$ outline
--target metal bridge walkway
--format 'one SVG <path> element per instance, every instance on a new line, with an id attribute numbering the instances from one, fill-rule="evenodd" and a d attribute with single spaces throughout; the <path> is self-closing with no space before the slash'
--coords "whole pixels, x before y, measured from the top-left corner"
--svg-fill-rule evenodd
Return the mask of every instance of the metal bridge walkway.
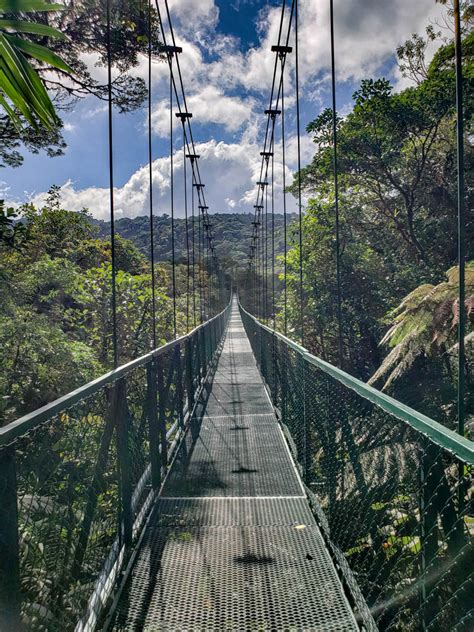
<path id="1" fill-rule="evenodd" d="M 359 630 L 317 525 L 309 509 L 301 482 L 256 365 L 235 299 L 230 321 L 204 412 L 189 431 L 169 475 L 118 601 L 110 628 L 114 630 L 220 631 Z"/>

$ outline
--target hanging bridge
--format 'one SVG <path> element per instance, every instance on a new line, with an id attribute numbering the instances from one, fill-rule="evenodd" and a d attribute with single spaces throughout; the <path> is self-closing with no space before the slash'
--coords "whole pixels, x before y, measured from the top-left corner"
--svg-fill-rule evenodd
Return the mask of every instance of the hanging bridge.
<path id="1" fill-rule="evenodd" d="M 262 324 L 242 308 L 235 297 L 221 313 L 184 336 L 112 372 L 0 430 L 0 576 L 1 630 L 222 630 L 472 630 L 473 556 L 469 517 L 469 476 L 474 460 L 471 442 L 306 352 L 302 347 Z"/>
<path id="2" fill-rule="evenodd" d="M 113 370 L 93 381 L 0 429 L 0 631 L 58 631 L 68 630 L 269 631 L 317 630 L 470 631 L 474 629 L 474 568 L 472 500 L 473 443 L 463 437 L 463 382 L 460 386 L 457 433 L 346 373 L 343 367 L 333 9 L 331 0 L 331 30 L 335 204 L 334 225 L 339 367 L 314 356 L 304 347 L 305 302 L 302 278 L 302 199 L 298 181 L 299 296 L 298 343 L 289 338 L 287 299 L 287 229 L 285 163 L 285 75 L 288 55 L 295 54 L 298 166 L 300 170 L 298 76 L 298 1 L 283 4 L 268 108 L 247 267 L 249 285 L 241 284 L 238 297 L 219 262 L 186 100 L 176 41 L 167 1 L 164 19 L 156 2 L 161 31 L 159 53 L 169 65 L 173 340 L 157 347 L 154 245 L 151 101 L 152 34 L 149 10 L 149 98 L 148 125 L 151 277 L 152 281 L 152 351 L 122 365 L 119 345 L 114 251 L 113 120 L 110 20 L 108 13 L 109 148 L 112 267 L 111 331 Z M 183 144 L 184 206 L 186 250 L 186 333 L 178 336 L 174 219 L 173 114 L 180 120 Z M 278 129 L 282 156 L 283 264 L 281 271 L 275 245 L 275 159 Z M 463 376 L 464 321 L 459 310 L 459 362 Z M 465 303 L 461 282 L 459 304 Z M 283 287 L 275 289 L 279 274 Z"/>

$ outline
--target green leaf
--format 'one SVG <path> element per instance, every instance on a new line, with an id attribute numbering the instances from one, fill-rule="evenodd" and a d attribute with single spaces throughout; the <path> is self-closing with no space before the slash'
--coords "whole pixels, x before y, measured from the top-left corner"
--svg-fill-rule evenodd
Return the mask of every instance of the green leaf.
<path id="1" fill-rule="evenodd" d="M 13 104 L 21 113 L 30 124 L 36 127 L 36 122 L 32 115 L 30 110 L 25 101 L 21 96 L 16 86 L 8 79 L 3 70 L 0 70 L 0 82 L 5 95 L 10 99 Z"/>
<path id="2" fill-rule="evenodd" d="M 38 75 L 25 58 L 22 53 L 11 48 L 10 55 L 6 59 L 7 63 L 13 82 L 18 84 L 20 92 L 27 104 L 35 109 L 39 119 L 50 125 L 54 121 L 56 116 L 53 105 Z M 7 40 L 6 45 L 10 44 Z"/>
<path id="3" fill-rule="evenodd" d="M 64 5 L 58 4 L 49 4 L 41 0 L 0 0 L 0 13 L 4 14 L 7 13 L 28 13 L 42 11 L 40 12 L 61 11 L 68 9 Z"/>
<path id="4" fill-rule="evenodd" d="M 22 39 L 13 35 L 5 35 L 15 47 L 21 50 L 28 55 L 46 63 L 51 66 L 69 73 L 74 73 L 73 69 L 57 55 L 45 47 L 41 45 Z"/>
<path id="5" fill-rule="evenodd" d="M 13 19 L 0 19 L 0 29 L 10 29 L 20 33 L 30 33 L 53 38 L 65 40 L 69 38 L 59 30 L 44 24 L 39 23 Z"/>
<path id="6" fill-rule="evenodd" d="M 22 125 L 20 120 L 14 111 L 9 105 L 7 101 L 3 97 L 0 92 L 0 106 L 4 109 L 11 120 L 13 124 L 17 130 L 21 130 Z M 2 83 L 2 78 L 0 72 L 0 83 Z"/>
<path id="7" fill-rule="evenodd" d="M 0 67 L 3 72 L 1 86 L 4 92 L 32 125 L 36 126 L 35 116 L 39 119 L 41 123 L 50 129 L 58 120 L 52 103 L 39 77 L 20 51 L 16 50 L 5 35 L 0 32 Z"/>

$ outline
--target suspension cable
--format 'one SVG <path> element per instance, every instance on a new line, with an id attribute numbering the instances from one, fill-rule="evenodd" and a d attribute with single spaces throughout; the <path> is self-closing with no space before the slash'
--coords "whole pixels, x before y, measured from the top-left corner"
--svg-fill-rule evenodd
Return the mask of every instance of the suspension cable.
<path id="1" fill-rule="evenodd" d="M 115 235 L 114 198 L 114 176 L 113 153 L 113 110 L 112 87 L 112 62 L 111 39 L 111 29 L 110 0 L 107 0 L 106 15 L 107 47 L 107 68 L 108 90 L 108 139 L 109 161 L 109 189 L 110 211 L 110 230 L 111 252 L 111 298 L 112 320 L 113 360 L 113 367 L 117 368 L 119 360 L 117 332 L 117 311 L 116 288 L 116 258 Z"/>
<path id="2" fill-rule="evenodd" d="M 174 184 L 173 135 L 173 80 L 172 69 L 173 53 L 169 51 L 168 57 L 170 68 L 169 100 L 170 108 L 170 176 L 171 230 L 172 264 L 172 282 L 173 304 L 173 326 L 174 338 L 177 338 L 176 303 L 176 276 L 175 245 L 175 233 L 174 210 Z"/>
<path id="3" fill-rule="evenodd" d="M 184 111 L 188 111 L 186 97 L 179 59 L 177 57 L 176 62 L 177 72 L 182 95 Z M 176 42 L 169 7 L 168 0 L 164 0 L 167 15 L 171 38 L 174 46 L 176 46 Z M 203 205 L 206 206 L 206 217 L 208 221 L 208 232 L 207 234 L 210 247 L 211 249 L 213 246 L 213 242 L 212 223 L 207 212 L 207 208 L 203 193 Z M 195 145 L 190 120 L 187 120 L 190 143 L 192 147 L 192 152 L 195 153 Z M 199 182 L 201 182 L 201 179 L 199 170 L 199 166 L 196 162 L 196 170 Z"/>
<path id="4" fill-rule="evenodd" d="M 275 136 L 274 132 L 275 124 L 275 115 L 273 115 L 272 129 L 272 138 L 271 175 L 271 202 L 272 224 L 272 326 L 274 330 L 276 327 L 276 312 L 275 279 L 275 215 L 274 192 L 274 158 Z"/>
<path id="5" fill-rule="evenodd" d="M 204 322 L 203 321 L 203 303 L 202 280 L 202 268 L 203 264 L 202 257 L 202 248 L 201 250 L 202 238 L 201 213 L 200 209 L 198 207 L 198 272 L 199 276 L 198 289 L 199 289 L 200 323 Z"/>
<path id="6" fill-rule="evenodd" d="M 198 205 L 204 206 L 203 216 L 203 220 L 206 220 L 206 237 L 209 246 L 215 249 L 213 243 L 212 223 L 209 218 L 203 188 L 198 162 L 194 163 L 194 175 L 196 182 L 199 186 L 197 190 L 198 194 Z M 175 79 L 173 68 L 170 63 L 171 80 L 175 95 L 179 113 L 187 113 L 187 108 L 186 97 L 179 59 L 177 55 L 175 59 L 179 85 L 181 96 L 178 90 L 178 84 Z M 181 48 L 176 46 L 176 42 L 171 17 L 167 0 L 164 0 L 172 46 L 167 45 L 164 23 L 162 18 L 158 0 L 155 1 L 158 17 L 160 23 L 164 46 L 161 48 L 165 51 L 170 49 L 174 52 L 182 52 Z M 187 127 L 186 144 L 189 154 L 196 154 L 196 150 L 192 130 L 190 119 L 188 117 L 187 122 Z M 217 259 L 214 254 L 214 263 L 217 268 Z M 203 246 L 204 244 L 204 232 L 203 234 Z M 168 63 L 170 61 L 168 56 Z"/>
<path id="7" fill-rule="evenodd" d="M 193 307 L 193 327 L 196 327 L 196 290 L 195 267 L 195 197 L 194 193 L 195 185 L 194 162 L 199 156 L 187 153 L 187 157 L 190 159 L 192 171 L 191 178 L 191 215 L 192 237 L 192 285 Z"/>
<path id="8" fill-rule="evenodd" d="M 265 189 L 265 312 L 264 316 L 266 324 L 268 324 L 268 183 Z M 267 157 L 267 161 L 266 170 L 268 173 L 268 162 L 270 157 Z"/>
<path id="9" fill-rule="evenodd" d="M 189 332 L 190 291 L 190 257 L 189 232 L 187 198 L 187 181 L 186 158 L 186 149 L 187 141 L 185 125 L 185 120 L 188 118 L 192 118 L 192 114 L 187 112 L 178 112 L 175 117 L 180 118 L 182 124 L 183 142 L 183 167 L 184 189 L 184 204 L 185 226 L 186 265 L 186 331 Z"/>
<path id="10" fill-rule="evenodd" d="M 149 219 L 150 241 L 151 279 L 152 301 L 152 346 L 155 350 L 157 346 L 156 327 L 156 298 L 155 275 L 154 233 L 153 200 L 153 186 L 152 143 L 152 17 L 152 0 L 149 0 L 148 13 L 148 150 L 149 172 Z"/>
<path id="11" fill-rule="evenodd" d="M 183 165 L 184 187 L 184 199 L 185 221 L 185 232 L 186 254 L 186 331 L 189 332 L 189 321 L 190 299 L 190 256 L 189 233 L 188 219 L 187 196 L 187 184 L 186 161 L 186 147 L 185 138 L 186 134 L 185 130 L 184 119 L 182 123 L 183 137 Z"/>
<path id="12" fill-rule="evenodd" d="M 287 336 L 288 323 L 287 310 L 287 219 L 286 196 L 286 163 L 285 140 L 285 111 L 284 88 L 284 59 L 287 53 L 280 53 L 281 67 L 281 123 L 282 145 L 282 167 L 283 171 L 282 175 L 283 189 L 283 213 L 284 235 L 284 332 Z"/>
<path id="13" fill-rule="evenodd" d="M 299 89 L 299 58 L 298 25 L 299 20 L 298 9 L 298 0 L 295 0 L 295 79 L 296 101 L 296 115 L 297 137 L 297 159 L 298 181 L 298 211 L 299 233 L 299 286 L 300 318 L 300 336 L 301 344 L 303 347 L 305 342 L 304 329 L 304 301 L 303 278 L 303 233 L 302 210 L 302 195 L 301 172 L 301 149 L 300 126 L 300 112 Z"/>
<path id="14" fill-rule="evenodd" d="M 270 96 L 270 103 L 269 107 L 271 110 L 274 96 L 275 84 L 277 70 L 277 59 L 275 59 L 274 67 L 273 71 L 272 84 Z M 283 26 L 283 22 L 285 10 L 285 0 L 283 0 L 280 19 L 278 38 L 278 43 L 280 43 L 282 32 Z M 270 118 L 267 118 L 265 133 L 264 144 L 264 151 L 269 143 L 271 146 L 271 138 L 269 142 Z M 259 181 L 258 180 L 257 185 L 264 179 L 263 176 L 264 165 L 265 161 L 262 156 Z M 256 204 L 259 204 L 260 188 L 257 188 L 257 200 Z M 274 130 L 273 126 L 271 130 Z M 272 131 L 273 136 L 274 131 Z M 253 238 L 253 232 L 252 235 Z"/>
<path id="15" fill-rule="evenodd" d="M 263 177 L 264 169 L 266 168 L 265 180 L 268 174 L 268 164 L 265 159 L 267 147 L 269 147 L 274 151 L 275 122 L 274 117 L 274 113 L 282 113 L 277 109 L 283 90 L 283 74 L 286 62 L 286 53 L 291 52 L 292 48 L 288 45 L 291 32 L 291 28 L 293 17 L 295 10 L 295 0 L 292 1 L 288 22 L 288 27 L 285 39 L 285 43 L 282 43 L 283 24 L 286 5 L 285 0 L 283 0 L 280 21 L 278 39 L 278 44 L 272 47 L 272 51 L 276 52 L 270 97 L 270 102 L 269 109 L 264 112 L 269 115 L 267 119 L 264 141 L 264 151 L 261 153 L 262 159 L 260 171 L 260 180 L 257 184 L 264 179 Z M 275 265 L 274 256 L 275 248 L 274 227 L 275 229 L 274 206 L 274 199 L 273 200 L 272 231 L 273 260 L 272 263 L 272 302 L 273 324 L 275 326 L 276 309 L 275 292 L 275 277 L 274 273 Z M 275 83 L 279 64 L 281 68 L 281 74 L 277 91 Z M 263 190 L 257 189 L 257 206 L 261 195 L 263 204 Z M 272 192 L 274 197 L 274 159 L 272 159 L 273 175 L 273 188 Z M 285 318 L 287 323 L 287 311 L 285 308 Z M 285 260 L 287 256 L 287 249 L 285 246 Z M 252 247 L 249 256 L 250 258 L 253 253 Z M 256 233 L 252 232 L 252 240 Z M 286 201 L 284 198 L 284 204 L 286 208 Z M 280 58 L 281 63 L 277 64 Z"/>
<path id="16" fill-rule="evenodd" d="M 462 92 L 463 88 L 461 34 L 460 13 L 459 0 L 454 0 L 455 44 L 456 97 L 457 141 L 457 168 L 458 190 L 457 194 L 458 214 L 458 263 L 459 267 L 458 326 L 458 433 L 464 436 L 464 401 L 465 379 L 465 331 L 466 321 L 465 298 L 465 246 L 464 242 L 465 224 L 465 208 L 464 152 L 463 109 L 463 101 Z"/>
<path id="17" fill-rule="evenodd" d="M 343 352 L 342 329 L 342 294 L 341 281 L 340 258 L 340 238 L 339 203 L 338 170 L 337 135 L 336 87 L 335 70 L 335 49 L 334 26 L 334 19 L 333 0 L 330 0 L 330 25 L 331 47 L 331 73 L 332 95 L 332 117 L 333 139 L 333 158 L 334 192 L 335 225 L 336 267 L 337 303 L 338 339 L 338 348 L 339 368 L 343 368 Z"/>

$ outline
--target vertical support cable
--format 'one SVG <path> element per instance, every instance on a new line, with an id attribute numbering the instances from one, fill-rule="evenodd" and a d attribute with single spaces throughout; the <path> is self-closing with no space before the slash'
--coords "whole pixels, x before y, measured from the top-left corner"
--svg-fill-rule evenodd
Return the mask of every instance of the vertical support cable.
<path id="1" fill-rule="evenodd" d="M 210 248 L 209 231 L 209 227 L 207 223 L 207 216 L 206 218 L 206 260 L 207 280 L 207 284 L 206 288 L 207 294 L 207 307 L 206 320 L 210 319 L 211 309 L 211 292 L 212 272 L 211 265 Z"/>
<path id="2" fill-rule="evenodd" d="M 304 316 L 303 273 L 303 246 L 302 201 L 301 172 L 301 150 L 300 127 L 300 113 L 299 90 L 299 62 L 298 29 L 298 0 L 295 0 L 295 74 L 297 133 L 297 158 L 298 180 L 298 210 L 299 232 L 299 273 L 300 331 L 301 346 L 304 346 Z"/>
<path id="3" fill-rule="evenodd" d="M 259 222 L 259 213 L 257 212 L 256 240 L 257 248 L 257 259 L 256 263 L 257 271 L 257 290 L 258 310 L 258 314 L 261 318 L 261 297 L 262 299 L 261 292 L 261 238 Z"/>
<path id="4" fill-rule="evenodd" d="M 458 433 L 463 437 L 465 430 L 465 408 L 464 404 L 466 367 L 465 358 L 465 332 L 466 320 L 465 297 L 465 191 L 464 156 L 463 103 L 462 52 L 461 41 L 461 29 L 459 0 L 454 0 L 455 52 L 456 100 L 457 173 L 458 243 L 459 288 L 458 297 L 458 370 L 457 401 Z M 463 462 L 458 462 L 458 479 L 460 483 L 458 487 L 458 514 L 461 518 L 457 524 L 457 530 L 461 541 L 464 522 L 463 516 L 465 512 L 466 477 Z"/>
<path id="5" fill-rule="evenodd" d="M 201 210 L 202 209 L 198 208 L 198 258 L 199 280 L 199 293 L 200 315 L 200 323 L 202 324 L 204 320 L 203 307 L 203 258 L 202 254 L 203 250 L 202 243 L 203 245 L 202 225 L 201 218 Z"/>
<path id="6" fill-rule="evenodd" d="M 195 209 L 194 186 L 195 182 L 194 167 L 194 156 L 191 160 L 192 171 L 191 184 L 191 212 L 192 222 L 191 220 L 192 228 L 192 282 L 193 304 L 193 327 L 196 327 L 196 290 L 195 267 Z"/>
<path id="7" fill-rule="evenodd" d="M 261 260 L 260 267 L 262 278 L 261 286 L 262 288 L 262 309 L 261 318 L 265 319 L 265 224 L 263 220 L 263 205 L 259 213 L 259 218 L 260 226 L 259 228 L 261 237 L 260 246 L 260 258 Z M 262 192 L 262 202 L 263 200 L 263 190 Z"/>
<path id="8" fill-rule="evenodd" d="M 150 240 L 151 279 L 152 301 L 152 346 L 154 350 L 157 346 L 156 329 L 156 298 L 155 275 L 154 240 L 153 196 L 153 176 L 152 153 L 152 20 L 151 16 L 152 12 L 152 0 L 149 0 L 148 15 L 148 149 L 149 171 L 149 218 Z"/>
<path id="9" fill-rule="evenodd" d="M 284 235 L 284 334 L 287 335 L 287 327 L 288 323 L 287 312 L 287 220 L 286 197 L 286 162 L 285 139 L 285 109 L 284 86 L 284 73 L 285 59 L 284 54 L 280 54 L 281 66 L 281 122 L 282 144 L 282 164 L 283 172 L 282 176 L 283 196 L 283 213 Z"/>
<path id="10" fill-rule="evenodd" d="M 114 179 L 113 156 L 113 121 L 112 76 L 111 28 L 110 5 L 110 0 L 107 0 L 106 20 L 107 40 L 107 66 L 108 88 L 108 138 L 109 160 L 109 188 L 110 210 L 110 228 L 111 250 L 111 275 L 112 295 L 111 299 L 112 317 L 113 364 L 114 369 L 118 366 L 117 316 L 116 285 L 116 267 L 115 234 L 114 209 Z"/>
<path id="11" fill-rule="evenodd" d="M 334 17 L 333 4 L 333 0 L 330 0 L 330 23 L 331 45 L 331 72 L 332 94 L 332 116 L 333 138 L 333 163 L 334 185 L 335 207 L 335 224 L 336 258 L 337 309 L 338 333 L 338 348 L 339 368 L 343 368 L 342 322 L 342 297 L 341 282 L 340 259 L 340 235 L 339 212 L 338 166 L 337 143 L 337 123 L 336 100 L 335 61 Z"/>
<path id="12" fill-rule="evenodd" d="M 465 199 L 464 153 L 463 107 L 463 94 L 461 33 L 459 0 L 454 0 L 455 44 L 456 103 L 457 169 L 457 197 L 458 219 L 458 256 L 459 276 L 458 311 L 459 309 L 458 324 L 458 391 L 457 395 L 458 433 L 463 436 L 465 424 L 464 396 L 465 392 L 465 331 L 466 321 L 465 298 Z"/>
<path id="13" fill-rule="evenodd" d="M 269 156 L 267 159 L 265 180 L 267 184 L 265 188 L 265 323 L 268 324 L 268 164 Z"/>
<path id="14" fill-rule="evenodd" d="M 172 281 L 173 303 L 173 326 L 174 338 L 177 338 L 176 305 L 176 279 L 175 244 L 175 235 L 174 212 L 174 172 L 173 149 L 173 110 L 173 78 L 172 67 L 173 57 L 172 53 L 169 53 L 170 80 L 169 89 L 170 111 L 170 184 L 171 206 L 171 234 L 172 256 Z"/>
<path id="15" fill-rule="evenodd" d="M 265 318 L 265 266 L 264 268 L 265 260 L 265 226 L 263 214 L 263 204 L 260 211 L 261 235 L 261 269 L 262 281 L 261 285 L 262 289 L 262 312 L 261 316 L 264 320 Z M 263 201 L 263 191 L 262 193 L 262 203 Z"/>
<path id="16" fill-rule="evenodd" d="M 184 188 L 184 200 L 185 222 L 185 238 L 187 258 L 186 259 L 186 332 L 189 332 L 189 316 L 190 298 L 189 294 L 190 290 L 190 258 L 189 235 L 187 200 L 187 180 L 186 157 L 186 143 L 185 120 L 186 119 L 182 118 L 183 144 L 183 166 Z"/>
<path id="17" fill-rule="evenodd" d="M 204 214 L 204 210 L 202 219 L 203 223 L 203 250 L 204 272 L 205 272 L 203 288 L 204 300 L 204 320 L 207 320 L 209 317 L 209 259 L 208 254 L 207 227 Z"/>
<path id="18" fill-rule="evenodd" d="M 271 222 L 272 230 L 272 263 L 271 267 L 272 275 L 272 326 L 274 330 L 276 327 L 276 315 L 275 292 L 275 220 L 274 197 L 274 159 L 275 137 L 275 117 L 272 118 L 272 138 L 271 145 L 272 149 L 271 164 L 271 210 L 272 218 Z"/>

